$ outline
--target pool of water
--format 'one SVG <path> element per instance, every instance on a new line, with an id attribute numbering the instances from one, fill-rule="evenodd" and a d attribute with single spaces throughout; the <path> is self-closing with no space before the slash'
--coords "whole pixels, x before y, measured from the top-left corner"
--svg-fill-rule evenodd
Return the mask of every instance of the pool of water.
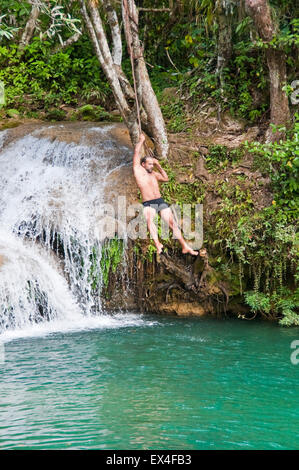
<path id="1" fill-rule="evenodd" d="M 299 328 L 288 329 L 270 323 L 230 320 L 196 319 L 119 314 L 101 324 L 59 331 L 35 331 L 3 338 L 2 359 L 0 366 L 1 384 L 0 396 L 1 404 L 0 444 L 2 449 L 255 449 L 298 449 L 298 386 L 299 366 L 291 363 L 291 342 L 299 339 Z"/>

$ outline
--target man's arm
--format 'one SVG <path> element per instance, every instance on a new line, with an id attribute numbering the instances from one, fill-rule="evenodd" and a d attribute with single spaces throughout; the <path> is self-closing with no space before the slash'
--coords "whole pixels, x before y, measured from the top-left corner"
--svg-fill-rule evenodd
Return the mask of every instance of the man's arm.
<path id="1" fill-rule="evenodd" d="M 157 179 L 162 182 L 168 182 L 169 180 L 168 176 L 164 169 L 161 166 L 158 160 L 156 159 L 154 159 L 154 163 L 157 168 L 159 172 L 160 173 L 154 172 Z"/>
<path id="2" fill-rule="evenodd" d="M 140 134 L 139 140 L 135 147 L 133 157 L 133 167 L 134 169 L 140 167 L 140 152 L 142 147 L 145 140 L 145 136 L 142 134 Z"/>

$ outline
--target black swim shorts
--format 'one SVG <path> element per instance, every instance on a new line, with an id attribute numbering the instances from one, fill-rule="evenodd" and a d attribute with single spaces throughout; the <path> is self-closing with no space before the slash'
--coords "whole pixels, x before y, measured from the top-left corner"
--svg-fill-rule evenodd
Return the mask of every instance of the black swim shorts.
<path id="1" fill-rule="evenodd" d="M 162 197 L 156 199 L 145 201 L 142 203 L 144 207 L 149 207 L 149 206 L 155 209 L 157 213 L 164 209 L 169 207 L 169 205 L 165 202 L 163 198 Z"/>

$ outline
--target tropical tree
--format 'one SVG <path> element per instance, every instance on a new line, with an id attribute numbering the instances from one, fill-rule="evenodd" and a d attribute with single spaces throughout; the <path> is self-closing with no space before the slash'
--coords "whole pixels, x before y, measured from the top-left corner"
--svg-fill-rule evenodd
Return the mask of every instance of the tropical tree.
<path id="1" fill-rule="evenodd" d="M 134 0 L 122 0 L 121 5 L 121 10 L 128 50 L 131 56 L 134 85 L 134 92 L 121 67 L 122 59 L 122 40 L 117 11 L 111 1 L 87 0 L 80 0 L 81 12 L 96 54 L 112 90 L 117 106 L 128 128 L 133 144 L 137 143 L 142 126 L 154 140 L 157 152 L 161 157 L 166 157 L 168 152 L 168 145 L 167 134 L 163 117 L 155 94 L 151 84 L 144 59 L 143 50 L 139 37 L 138 22 L 138 12 Z M 112 48 L 110 49 L 102 17 L 105 18 L 105 13 L 112 37 Z M 132 97 L 136 98 L 131 105 Z M 98 11 L 101 6 L 102 12 Z"/>
<path id="2" fill-rule="evenodd" d="M 277 126 L 287 126 L 290 120 L 290 112 L 288 98 L 284 90 L 287 81 L 286 62 L 286 56 L 284 50 L 275 40 L 279 31 L 278 23 L 274 20 L 268 0 L 245 0 L 246 8 L 248 13 L 252 19 L 258 34 L 264 43 L 265 50 L 269 72 L 270 86 L 270 95 L 271 123 Z M 273 133 L 270 128 L 267 135 L 267 140 L 277 140 L 282 136 L 282 132 Z"/>

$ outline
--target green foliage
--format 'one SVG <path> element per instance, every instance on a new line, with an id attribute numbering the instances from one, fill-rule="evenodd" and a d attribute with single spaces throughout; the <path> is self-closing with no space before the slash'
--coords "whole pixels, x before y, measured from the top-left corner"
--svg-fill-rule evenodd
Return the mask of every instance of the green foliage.
<path id="1" fill-rule="evenodd" d="M 54 108 L 55 109 L 49 109 L 49 110 L 46 115 L 46 119 L 50 121 L 59 121 L 64 120 L 64 119 L 66 116 L 66 112 L 62 110 Z M 31 115 L 33 118 L 34 116 L 34 115 L 32 116 L 32 112 Z"/>
<path id="2" fill-rule="evenodd" d="M 237 216 L 239 217 L 253 208 L 253 202 L 249 188 L 245 191 L 241 189 L 239 185 L 237 184 L 232 187 L 228 184 L 223 183 L 222 187 L 226 189 L 226 195 L 223 196 L 222 201 L 222 206 L 219 211 L 220 213 L 230 216 L 231 220 Z"/>
<path id="3" fill-rule="evenodd" d="M 210 99 L 219 104 L 222 110 L 226 109 L 254 124 L 264 118 L 269 108 L 268 71 L 263 48 L 269 45 L 252 40 L 249 34 L 253 30 L 252 20 L 238 8 L 227 9 L 227 14 L 233 11 L 232 22 L 232 34 L 233 52 L 229 64 L 223 71 L 220 86 L 217 68 L 218 17 L 215 2 L 211 0 L 183 1 L 173 3 L 173 12 L 140 12 L 140 34 L 152 83 L 157 94 L 165 87 L 178 86 L 194 106 L 205 100 Z M 28 1 L 2 0 L 0 38 L 6 51 L 0 50 L 0 79 L 5 82 L 9 107 L 21 106 L 25 103 L 34 111 L 46 105 L 46 109 L 64 103 L 72 105 L 85 102 L 109 107 L 112 95 L 106 80 L 101 71 L 88 36 L 84 33 L 78 42 L 65 50 L 54 53 L 55 48 L 75 31 L 79 25 L 80 11 L 78 2 L 71 2 L 51 0 L 42 4 L 39 26 L 42 40 L 36 36 L 25 50 L 21 59 L 17 52 L 17 30 L 22 30 L 27 21 L 31 6 Z M 270 47 L 280 47 L 286 52 L 289 69 L 289 77 L 295 77 L 296 48 L 299 38 L 298 30 L 299 26 L 294 2 L 273 0 L 271 4 L 274 16 L 279 26 L 279 30 Z M 181 101 L 165 105 L 164 112 L 171 132 L 181 132 L 189 129 Z M 165 6 L 163 0 L 144 0 L 141 6 L 160 8 Z M 129 58 L 124 49 L 123 69 L 131 80 L 131 67 Z M 119 6 L 115 6 L 120 16 Z M 225 2 L 231 6 L 233 2 Z M 8 17 L 11 22 L 8 27 Z"/>
<path id="4" fill-rule="evenodd" d="M 277 317 L 280 313 L 287 316 L 286 304 L 284 300 L 292 298 L 294 287 L 290 288 L 291 296 L 285 285 L 287 280 L 295 285 L 299 279 L 298 263 L 299 259 L 298 246 L 299 242 L 295 223 L 290 223 L 284 210 L 273 207 L 268 207 L 256 214 L 245 215 L 239 219 L 237 227 L 233 228 L 226 240 L 226 247 L 238 258 L 240 265 L 240 286 L 242 291 L 241 281 L 244 276 L 244 267 L 247 266 L 248 276 L 253 280 L 253 291 L 245 297 L 249 305 L 261 311 L 266 315 Z M 270 302 L 268 306 L 266 299 Z"/>
<path id="5" fill-rule="evenodd" d="M 90 260 L 88 280 L 94 293 L 99 293 L 99 291 L 102 287 L 107 288 L 109 281 L 110 274 L 115 273 L 124 256 L 124 244 L 122 239 L 114 238 L 105 241 L 100 250 L 98 246 L 93 246 L 92 251 L 89 258 Z"/>
<path id="6" fill-rule="evenodd" d="M 255 155 L 254 165 L 258 168 L 265 174 L 270 176 L 272 181 L 273 189 L 275 193 L 273 204 L 279 207 L 285 208 L 285 212 L 289 219 L 298 217 L 299 213 L 299 121 L 299 115 L 296 113 L 294 127 L 288 134 L 286 140 L 278 142 L 266 144 L 262 144 L 257 142 L 251 144 L 247 144 L 247 149 Z"/>
<path id="7" fill-rule="evenodd" d="M 74 105 L 80 100 L 91 100 L 100 104 L 104 104 L 111 94 L 107 83 L 103 75 L 96 58 L 92 53 L 91 45 L 83 39 L 65 51 L 51 52 L 52 44 L 49 40 L 41 42 L 37 37 L 28 45 L 21 56 L 15 43 L 9 47 L 0 47 L 0 79 L 5 83 L 6 103 L 9 108 L 12 104 L 16 107 L 30 104 L 32 110 L 37 110 L 42 107 L 48 108 L 52 106 L 57 106 L 63 103 Z"/>
<path id="8" fill-rule="evenodd" d="M 278 33 L 274 35 L 273 39 L 269 42 L 265 42 L 260 39 L 256 42 L 256 46 L 262 49 L 266 49 L 270 47 L 277 49 L 285 49 L 286 52 L 290 52 L 292 47 L 293 46 L 298 47 L 299 43 L 299 22 L 298 18 L 294 18 L 288 22 L 284 22 L 282 27 Z"/>
<path id="9" fill-rule="evenodd" d="M 177 82 L 186 97 L 187 94 L 189 103 L 196 109 L 200 102 L 211 99 L 215 102 L 220 104 L 222 110 L 228 109 L 232 115 L 243 118 L 252 123 L 257 122 L 265 113 L 269 107 L 269 93 L 264 91 L 268 89 L 267 78 L 267 66 L 264 57 L 255 53 L 251 42 L 242 40 L 233 44 L 233 55 L 228 66 L 222 70 L 222 83 L 220 87 L 219 76 L 215 73 L 216 56 L 215 55 L 216 50 L 214 47 L 214 55 L 209 51 L 204 51 L 196 60 L 196 73 L 190 69 L 187 73 L 177 74 Z M 191 56 L 190 59 L 194 65 L 195 61 Z"/>
<path id="10" fill-rule="evenodd" d="M 124 255 L 124 245 L 123 240 L 116 238 L 112 238 L 114 239 L 110 239 L 103 244 L 102 249 L 100 260 L 101 273 L 103 285 L 107 287 L 109 281 L 109 277 L 110 273 L 115 273 L 117 268 L 122 260 Z"/>
<path id="11" fill-rule="evenodd" d="M 18 24 L 23 24 L 25 19 L 27 19 L 29 12 L 30 14 L 31 7 L 30 3 L 28 1 L 24 1 L 20 2 L 19 0 L 1 0 L 1 4 L 2 10 L 3 12 L 7 12 L 6 14 L 7 16 L 8 12 L 13 15 Z"/>
<path id="12" fill-rule="evenodd" d="M 250 307 L 253 312 L 260 312 L 266 314 L 270 313 L 271 305 L 270 298 L 268 295 L 258 292 L 250 291 L 248 291 L 244 293 L 245 300 L 246 302 Z"/>
<path id="13" fill-rule="evenodd" d="M 244 155 L 244 148 L 240 147 L 236 149 L 229 150 L 226 146 L 218 145 L 211 145 L 209 148 L 209 152 L 206 158 L 206 166 L 209 171 L 215 172 L 218 170 L 224 170 L 229 164 L 232 165 L 236 164 Z"/>
<path id="14" fill-rule="evenodd" d="M 153 256 L 156 252 L 157 254 L 157 249 L 152 239 L 151 239 L 149 244 L 147 248 L 146 255 L 146 260 L 150 261 L 148 262 L 153 262 Z"/>
<path id="15" fill-rule="evenodd" d="M 181 100 L 171 100 L 169 103 L 161 105 L 161 109 L 164 117 L 166 120 L 168 129 L 172 132 L 176 133 L 177 132 L 182 132 L 188 130 L 188 123 L 186 123 L 186 117 L 184 112 L 184 108 L 183 104 Z"/>
<path id="16" fill-rule="evenodd" d="M 221 203 L 213 212 L 213 217 L 210 222 L 211 226 L 206 226 L 206 241 L 213 251 L 213 246 L 220 245 L 224 252 L 231 255 L 231 267 L 238 264 L 239 292 L 244 295 L 246 301 L 253 311 L 271 319 L 279 319 L 282 325 L 298 324 L 298 316 L 296 312 L 298 308 L 298 292 L 296 288 L 299 278 L 298 262 L 299 258 L 299 243 L 296 222 L 298 216 L 298 201 L 296 206 L 289 202 L 298 200 L 295 192 L 298 188 L 292 184 L 292 178 L 298 179 L 297 173 L 298 137 L 295 124 L 294 129 L 290 132 L 286 141 L 273 144 L 263 145 L 256 143 L 245 146 L 256 154 L 256 160 L 255 165 L 264 173 L 271 176 L 275 199 L 270 206 L 258 211 L 254 211 L 254 206 L 249 188 L 243 191 L 239 185 L 219 180 L 214 182 L 214 190 L 221 198 Z M 217 164 L 227 160 L 226 149 L 221 147 L 211 148 L 208 161 L 211 170 L 217 169 Z M 217 233 L 217 238 L 212 234 Z M 209 241 L 212 236 L 213 242 Z"/>
<path id="17" fill-rule="evenodd" d="M 210 41 L 209 48 L 207 43 L 203 39 L 206 35 L 205 30 L 202 26 L 198 27 L 195 23 L 189 26 L 189 31 L 181 42 L 181 47 L 187 50 L 189 64 L 196 69 L 202 64 L 202 60 L 205 56 L 206 51 L 208 51 L 211 46 L 211 42 L 214 41 Z"/>
<path id="18" fill-rule="evenodd" d="M 0 18 L 0 42 L 3 38 L 10 39 L 11 39 L 16 32 L 17 32 L 19 28 L 16 28 L 6 24 L 4 18 L 7 16 L 5 15 L 1 15 Z"/>
<path id="19" fill-rule="evenodd" d="M 104 107 L 99 106 L 95 106 L 88 104 L 79 108 L 76 113 L 76 116 L 84 121 L 114 121 L 118 120 L 119 122 L 119 117 L 112 116 L 109 112 L 105 111 Z"/>
<path id="20" fill-rule="evenodd" d="M 299 288 L 294 293 L 286 288 L 279 294 L 275 293 L 271 295 L 262 293 L 260 292 L 248 291 L 243 294 L 246 302 L 254 313 L 258 313 L 267 318 L 273 319 L 279 318 L 279 323 L 283 326 L 299 326 Z"/>
<path id="21" fill-rule="evenodd" d="M 182 208 L 184 204 L 191 204 L 192 209 L 195 204 L 202 202 L 204 194 L 204 189 L 203 185 L 196 180 L 192 182 L 192 179 L 188 184 L 182 183 L 178 183 L 176 178 L 176 174 L 175 170 L 170 167 L 166 162 L 163 162 L 163 167 L 167 173 L 169 178 L 169 182 L 163 183 L 163 197 L 168 204 L 177 204 Z M 192 172 L 189 176 L 192 178 L 193 177 Z"/>
<path id="22" fill-rule="evenodd" d="M 18 110 L 12 109 L 8 109 L 7 108 L 6 113 L 7 116 L 12 118 L 13 117 L 17 117 L 19 114 Z"/>
<path id="23" fill-rule="evenodd" d="M 224 70 L 223 78 L 224 84 L 224 107 L 229 107 L 232 114 L 238 117 L 244 118 L 254 124 L 265 112 L 269 105 L 269 96 L 267 90 L 268 86 L 267 79 L 268 72 L 266 63 L 263 56 L 255 53 L 251 42 L 243 41 L 234 43 L 234 54 L 229 67 Z"/>

